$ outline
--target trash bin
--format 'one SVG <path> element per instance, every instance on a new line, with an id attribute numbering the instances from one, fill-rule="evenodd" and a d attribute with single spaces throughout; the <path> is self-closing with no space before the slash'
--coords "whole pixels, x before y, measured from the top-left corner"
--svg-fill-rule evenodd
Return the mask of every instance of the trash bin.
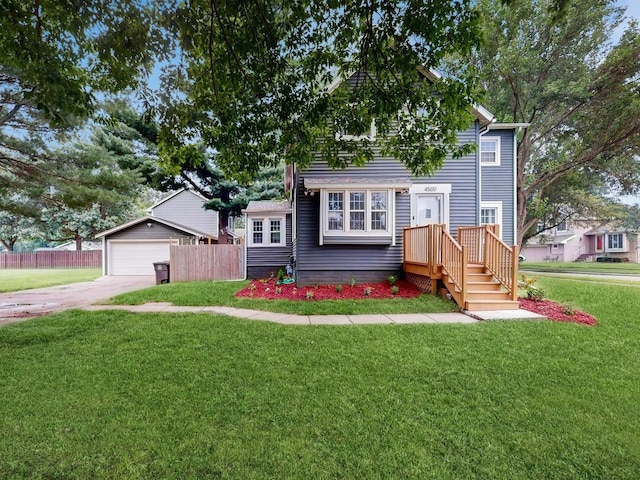
<path id="1" fill-rule="evenodd" d="M 168 260 L 163 262 L 154 262 L 154 267 L 156 279 L 156 283 L 157 285 L 161 284 L 170 283 L 170 265 Z"/>

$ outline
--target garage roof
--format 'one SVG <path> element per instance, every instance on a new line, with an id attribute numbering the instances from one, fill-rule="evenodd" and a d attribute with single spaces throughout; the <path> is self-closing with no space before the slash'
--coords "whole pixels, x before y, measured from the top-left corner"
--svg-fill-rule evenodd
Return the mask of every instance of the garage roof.
<path id="1" fill-rule="evenodd" d="M 95 238 L 104 237 L 129 228 L 144 222 L 156 222 L 182 231 L 188 234 L 200 237 L 207 237 L 206 233 L 199 231 L 193 229 L 158 217 L 146 216 L 145 217 L 123 224 L 109 230 L 97 234 Z"/>

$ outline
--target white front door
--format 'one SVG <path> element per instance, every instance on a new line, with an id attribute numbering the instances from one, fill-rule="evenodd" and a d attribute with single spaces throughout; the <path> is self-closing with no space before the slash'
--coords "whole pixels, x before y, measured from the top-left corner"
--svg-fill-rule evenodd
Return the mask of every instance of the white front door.
<path id="1" fill-rule="evenodd" d="M 429 194 L 417 193 L 412 195 L 412 213 L 411 226 L 416 226 L 428 224 L 441 224 L 445 223 L 444 216 L 444 194 Z"/>

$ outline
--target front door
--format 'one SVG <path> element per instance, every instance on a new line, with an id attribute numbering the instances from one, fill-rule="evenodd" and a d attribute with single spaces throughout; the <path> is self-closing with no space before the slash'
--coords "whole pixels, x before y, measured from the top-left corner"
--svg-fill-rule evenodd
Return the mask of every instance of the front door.
<path id="1" fill-rule="evenodd" d="M 441 224 L 445 223 L 444 216 L 444 194 L 433 194 L 417 193 L 412 195 L 412 213 L 411 226 L 416 226 L 428 224 Z"/>

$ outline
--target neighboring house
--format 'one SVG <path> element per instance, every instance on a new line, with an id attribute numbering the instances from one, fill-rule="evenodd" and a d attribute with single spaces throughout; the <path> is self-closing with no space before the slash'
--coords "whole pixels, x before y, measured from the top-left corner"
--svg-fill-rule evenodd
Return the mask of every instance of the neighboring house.
<path id="1" fill-rule="evenodd" d="M 496 124 L 492 115 L 481 106 L 474 109 L 475 120 L 468 129 L 459 133 L 458 142 L 478 145 L 476 151 L 459 159 L 447 159 L 443 167 L 431 177 L 414 177 L 400 161 L 380 154 L 365 166 L 351 166 L 342 170 L 332 170 L 319 158 L 308 168 L 289 171 L 286 182 L 292 184 L 290 214 L 285 204 L 271 217 L 247 209 L 247 272 L 250 279 L 264 275 L 260 267 L 268 261 L 272 270 L 284 267 L 290 254 L 297 282 L 301 285 L 324 283 L 380 281 L 392 274 L 401 273 L 403 268 L 403 231 L 405 227 L 429 224 L 445 224 L 447 230 L 455 234 L 459 227 L 498 223 L 501 239 L 511 245 L 516 237 L 515 180 L 515 134 L 521 124 Z M 273 244 L 263 242 L 278 229 L 288 232 L 291 217 L 291 245 L 282 237 Z M 271 224 L 269 219 L 279 219 L 286 224 Z M 251 239 L 263 240 L 259 247 Z M 375 125 L 369 135 L 375 136 Z"/>
<path id="2" fill-rule="evenodd" d="M 638 252 L 639 245 L 637 233 L 617 229 L 606 222 L 582 221 L 563 222 L 553 229 L 531 238 L 522 252 L 530 262 L 549 261 L 568 262 L 577 261 L 616 261 L 640 263 Z"/>
<path id="3" fill-rule="evenodd" d="M 204 209 L 205 198 L 194 192 L 187 190 L 179 190 L 147 209 L 148 215 L 96 235 L 102 239 L 103 261 L 103 275 L 154 275 L 153 263 L 169 260 L 169 244 L 192 243 L 217 243 L 219 226 L 218 212 Z"/>
<path id="4" fill-rule="evenodd" d="M 76 241 L 69 241 L 53 247 L 41 247 L 34 250 L 37 251 L 58 251 L 62 250 L 69 251 L 76 251 Z M 102 246 L 101 242 L 83 241 L 81 245 L 81 250 L 86 251 L 101 250 Z"/>

